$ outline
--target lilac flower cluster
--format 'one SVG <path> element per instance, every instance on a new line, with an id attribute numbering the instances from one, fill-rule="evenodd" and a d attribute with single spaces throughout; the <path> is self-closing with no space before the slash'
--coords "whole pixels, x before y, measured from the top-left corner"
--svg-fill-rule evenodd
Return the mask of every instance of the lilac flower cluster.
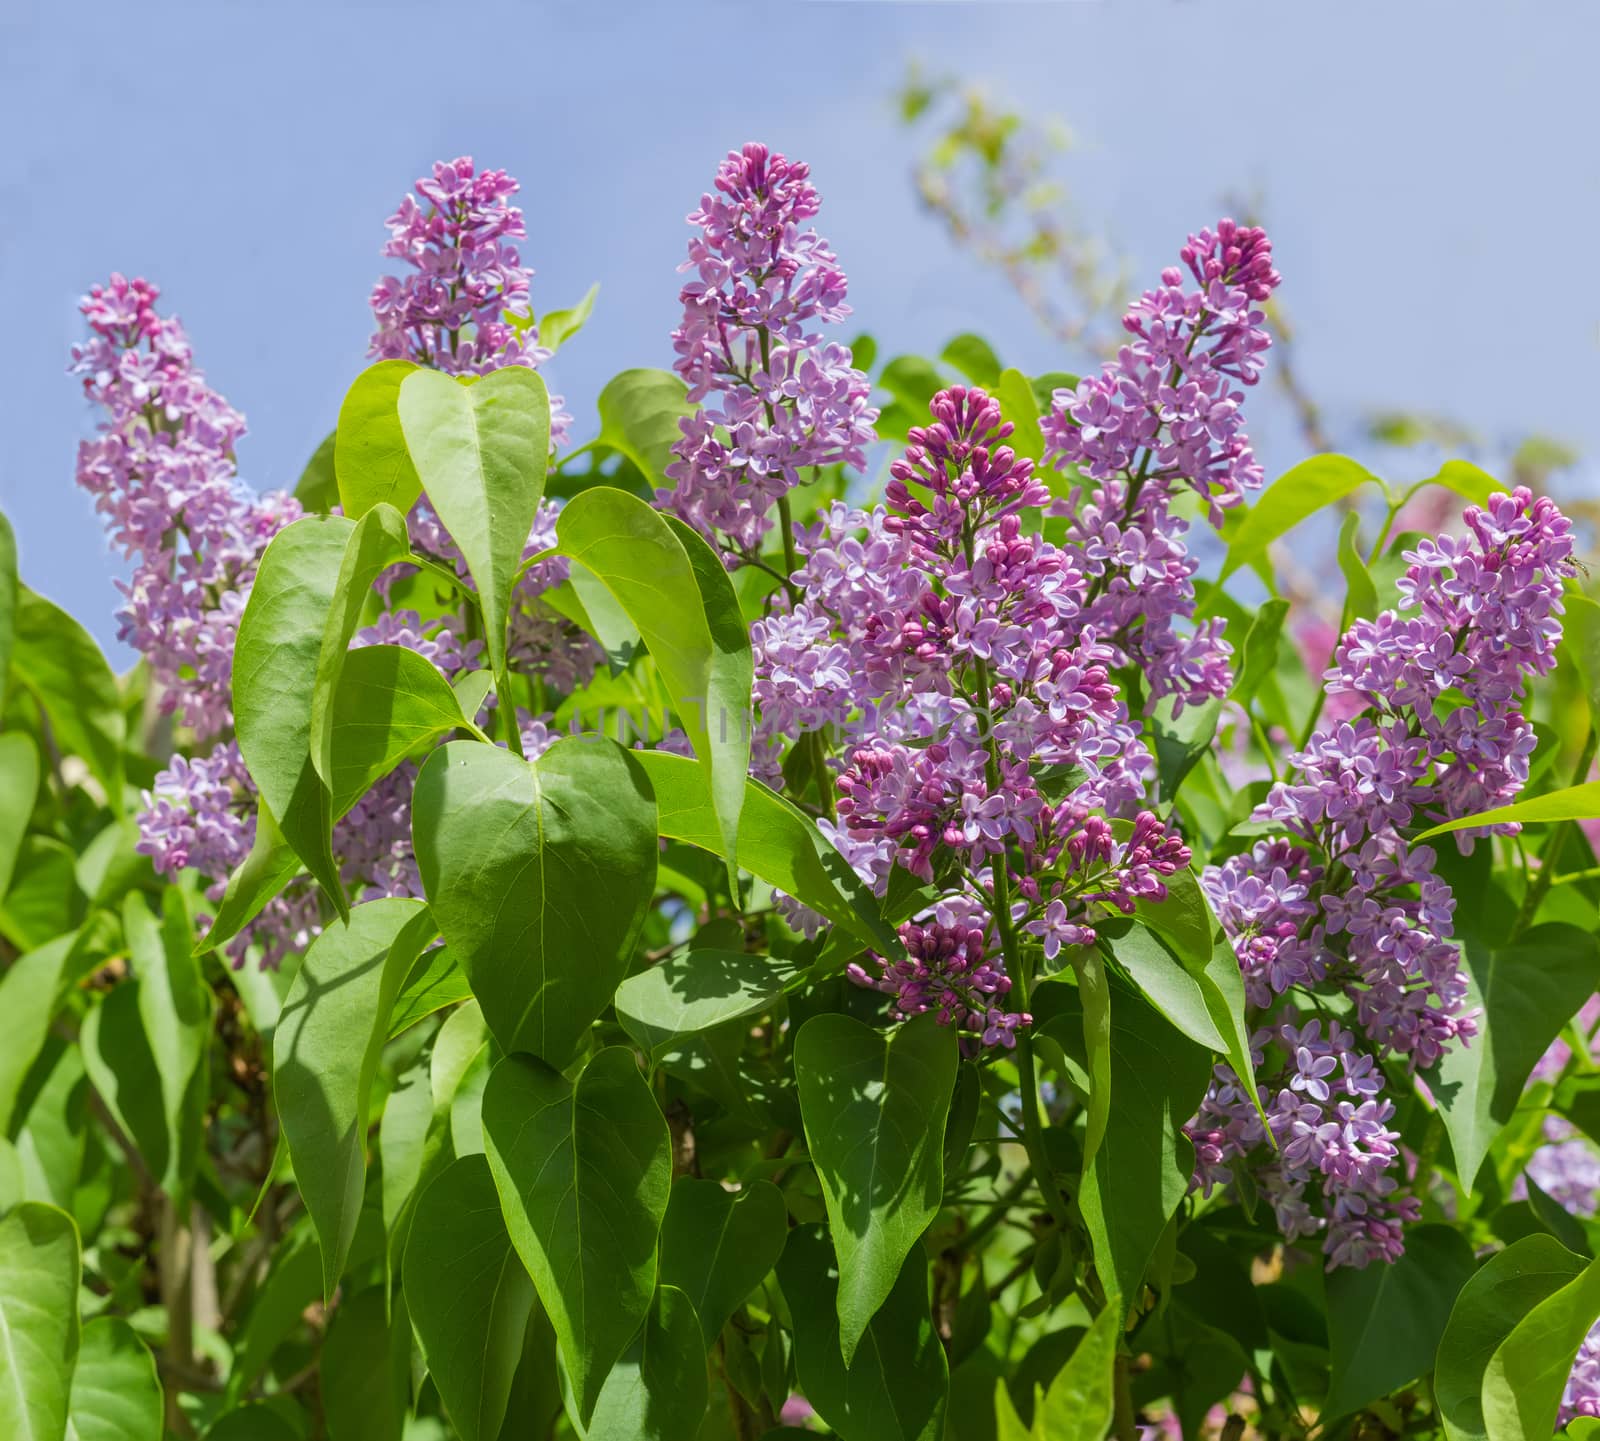
<path id="1" fill-rule="evenodd" d="M 1123 318 L 1130 339 L 1100 373 L 1057 393 L 1043 424 L 1048 462 L 1075 471 L 1081 485 L 1068 506 L 1067 546 L 1089 582 L 1084 627 L 1142 668 L 1151 701 L 1172 696 L 1176 714 L 1184 704 L 1227 695 L 1230 647 L 1216 618 L 1193 627 L 1195 562 L 1183 542 L 1188 522 L 1172 513 L 1176 493 L 1187 487 L 1205 503 L 1213 524 L 1263 478 L 1243 428 L 1241 388 L 1257 383 L 1270 342 L 1259 307 L 1279 283 L 1266 233 L 1225 220 L 1190 237 L 1180 253 L 1193 285 L 1176 266 L 1163 271 L 1161 287 L 1145 292 Z"/>
<path id="2" fill-rule="evenodd" d="M 1519 488 L 1465 514 L 1470 539 L 1424 540 L 1407 554 L 1398 610 L 1356 622 L 1340 641 L 1325 681 L 1330 694 L 1357 697 L 1363 708 L 1350 720 L 1324 723 L 1254 815 L 1289 832 L 1207 870 L 1202 883 L 1240 961 L 1251 1006 L 1263 1015 L 1295 993 L 1326 996 L 1359 1027 L 1361 1042 L 1341 1028 L 1338 1044 L 1307 1048 L 1308 1064 L 1370 1078 L 1375 1057 L 1425 1069 L 1476 1032 L 1451 934 L 1454 897 L 1434 871 L 1435 852 L 1406 840 L 1408 830 L 1509 802 L 1525 782 L 1533 731 L 1519 708 L 1526 681 L 1551 669 L 1560 632 L 1561 583 L 1573 570 L 1570 525 L 1551 502 Z M 1350 1095 L 1348 1119 L 1312 1113 L 1298 1043 L 1286 1066 L 1259 1076 L 1279 1151 L 1267 1153 L 1263 1128 L 1242 1088 L 1224 1066 L 1189 1130 L 1197 1146 L 1196 1182 L 1208 1190 L 1248 1163 L 1288 1237 L 1322 1234 L 1331 1266 L 1394 1258 L 1402 1247 L 1398 1223 L 1411 1213 L 1386 1171 L 1397 1155 L 1379 1133 L 1393 1113 L 1389 1102 Z M 1285 1035 L 1287 1009 L 1267 1030 Z M 1352 1144 L 1361 1149 L 1362 1165 L 1349 1166 Z"/>
<path id="3" fill-rule="evenodd" d="M 522 211 L 507 202 L 521 187 L 504 170 L 478 170 L 469 156 L 434 163 L 432 177 L 422 177 L 387 222 L 391 236 L 382 253 L 411 267 L 408 275 L 382 277 L 373 288 L 371 303 L 378 325 L 367 354 L 374 359 L 406 359 L 453 374 L 488 372 L 511 364 L 538 368 L 552 353 L 540 345 L 529 301 L 531 270 L 524 266 L 512 241 L 527 237 Z M 551 396 L 552 444 L 565 444 L 571 421 L 559 396 Z"/>
<path id="4" fill-rule="evenodd" d="M 729 154 L 716 173 L 715 188 L 687 218 L 698 230 L 683 268 L 696 276 L 682 288 L 683 319 L 673 336 L 677 371 L 688 383 L 691 402 L 710 402 L 681 422 L 682 435 L 666 473 L 675 488 L 658 492 L 657 500 L 712 540 L 732 547 L 732 559 L 754 556 L 770 524 L 771 505 L 800 482 L 803 469 L 839 463 L 862 467 L 878 413 L 868 404 L 871 385 L 844 345 L 824 341 L 813 327 L 847 317 L 846 278 L 825 240 L 804 223 L 816 216 L 820 203 L 807 166 L 753 143 Z"/>
<path id="5" fill-rule="evenodd" d="M 97 436 L 80 444 L 76 480 L 92 494 L 118 551 L 135 563 L 130 579 L 117 582 L 126 599 L 119 612 L 119 637 L 147 658 L 164 707 L 204 740 L 220 734 L 233 723 L 229 701 L 236 628 L 260 555 L 273 535 L 301 513 L 297 501 L 279 491 L 257 498 L 242 487 L 235 472 L 234 447 L 245 432 L 244 418 L 204 381 L 180 321 L 155 310 L 160 291 L 146 281 L 116 274 L 81 300 L 91 338 L 73 348 L 71 371 L 83 377 L 84 394 L 107 411 Z"/>
<path id="6" fill-rule="evenodd" d="M 231 670 L 236 631 L 260 555 L 273 535 L 301 514 L 297 502 L 281 494 L 254 498 L 236 482 L 233 447 L 244 432 L 243 418 L 203 382 L 178 321 L 157 314 L 155 287 L 116 275 L 82 302 L 92 337 L 73 353 L 87 393 L 110 412 L 101 435 L 80 449 L 79 482 L 94 493 L 117 545 L 137 563 L 122 613 L 122 633 L 148 657 L 165 708 L 177 711 L 202 745 L 196 754 L 178 756 L 157 776 L 140 819 L 140 846 L 163 875 L 191 868 L 206 878 L 208 898 L 219 900 L 228 875 L 250 853 L 258 803 L 231 732 Z M 506 202 L 518 187 L 502 172 L 480 172 L 464 159 L 437 166 L 391 219 L 387 255 L 409 261 L 415 274 L 380 281 L 372 299 L 378 323 L 371 354 L 407 358 L 455 373 L 544 360 L 527 305 L 528 275 L 510 241 L 525 234 L 520 212 Z M 410 767 L 402 767 L 361 800 L 335 827 L 333 850 L 353 894 L 421 895 L 409 838 Z M 566 578 L 565 561 L 533 566 L 519 584 L 509 638 L 512 659 L 542 695 L 567 691 L 589 680 L 601 655 L 596 645 L 542 599 Z M 467 639 L 459 616 L 423 619 L 415 610 L 389 607 L 353 643 L 399 645 L 418 651 L 449 677 L 478 663 L 482 642 Z M 308 941 L 319 929 L 318 899 L 309 883 L 292 883 L 230 947 L 238 962 L 253 948 L 269 967 Z M 458 552 L 424 499 L 408 519 L 415 548 L 465 572 Z M 556 508 L 547 504 L 536 519 L 525 555 L 546 551 L 553 542 Z M 549 743 L 542 717 L 521 717 L 536 752 Z M 552 433 L 559 439 L 567 420 L 553 400 Z M 396 567 L 378 588 L 386 598 L 405 567 Z"/>
<path id="7" fill-rule="evenodd" d="M 757 771 L 777 769 L 778 742 L 795 727 L 845 726 L 857 737 L 837 763 L 837 819 L 821 822 L 832 841 L 881 895 L 898 867 L 934 888 L 941 898 L 900 933 L 905 952 L 852 967 L 853 979 L 894 996 L 897 1016 L 932 1010 L 963 1032 L 965 1046 L 1009 1045 L 1029 1017 L 1002 1004 L 1010 988 L 995 913 L 997 891 L 1007 897 L 1007 926 L 1055 960 L 1062 946 L 1093 943 L 1095 914 L 1131 911 L 1139 898 L 1165 895 L 1165 878 L 1188 864 L 1188 848 L 1151 812 L 1133 814 L 1153 766 L 1109 673 L 1114 652 L 1083 625 L 1086 578 L 1073 552 L 1039 538 L 1037 522 L 1051 496 L 1013 446 L 998 403 L 982 390 L 954 387 L 932 398 L 929 425 L 911 430 L 905 455 L 892 466 L 887 508 L 866 513 L 835 504 L 811 530 L 798 530 L 797 600 L 779 596 L 756 629 Z M 1050 772 L 1075 776 L 1053 797 L 1039 780 Z"/>

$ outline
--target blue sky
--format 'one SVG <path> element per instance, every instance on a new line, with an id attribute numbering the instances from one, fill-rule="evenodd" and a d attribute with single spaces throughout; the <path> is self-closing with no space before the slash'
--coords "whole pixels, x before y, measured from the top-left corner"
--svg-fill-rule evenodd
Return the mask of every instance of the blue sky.
<path id="1" fill-rule="evenodd" d="M 1600 458 L 1599 92 L 1592 75 L 1600 12 L 1591 0 L 1283 4 L 1221 0 L 904 4 L 842 1 L 543 5 L 45 4 L 14 0 L 0 17 L 0 253 L 11 341 L 0 353 L 7 441 L 0 453 L 0 503 L 17 529 L 25 578 L 112 642 L 116 563 L 72 474 L 75 445 L 93 418 L 63 366 L 79 331 L 76 297 L 112 269 L 150 276 L 185 320 L 207 376 L 250 418 L 240 469 L 257 487 L 292 486 L 362 362 L 385 217 L 430 161 L 467 152 L 522 179 L 537 311 L 573 303 L 594 280 L 603 287 L 594 320 L 549 370 L 585 432 L 604 378 L 631 365 L 669 365 L 684 221 L 726 149 L 753 138 L 810 161 L 825 204 L 820 222 L 849 272 L 856 319 L 888 352 L 937 346 L 962 328 L 986 332 L 1008 362 L 1034 372 L 1072 366 L 997 279 L 975 272 L 918 210 L 907 173 L 915 150 L 888 101 L 909 57 L 964 74 L 1033 114 L 1068 118 L 1081 143 L 1065 171 L 1081 212 L 1129 254 L 1141 282 L 1169 261 L 1186 232 L 1216 218 L 1221 195 L 1251 193 L 1265 201 L 1307 383 L 1338 418 L 1375 406 L 1451 411 L 1492 439 L 1548 431 Z M 1296 460 L 1292 431 L 1266 420 L 1256 436 L 1271 475 Z"/>

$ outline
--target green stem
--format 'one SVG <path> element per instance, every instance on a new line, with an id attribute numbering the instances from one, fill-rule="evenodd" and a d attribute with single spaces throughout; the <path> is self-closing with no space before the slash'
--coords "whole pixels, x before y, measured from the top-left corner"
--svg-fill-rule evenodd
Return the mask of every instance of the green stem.
<path id="1" fill-rule="evenodd" d="M 962 1253 L 971 1253 L 1002 1223 L 1009 1212 L 1025 1192 L 1033 1179 L 1033 1170 L 1026 1166 L 1014 1183 L 991 1204 L 990 1209 L 983 1219 L 957 1240 L 954 1249 Z"/>
<path id="2" fill-rule="evenodd" d="M 1115 1359 L 1114 1382 L 1114 1435 L 1121 1441 L 1137 1441 L 1139 1432 L 1132 1400 L 1130 1357 L 1124 1352 L 1119 1352 Z"/>
<path id="3" fill-rule="evenodd" d="M 1556 824 L 1551 830 L 1540 853 L 1540 866 L 1527 890 L 1510 935 L 1510 941 L 1516 941 L 1531 923 L 1555 879 L 1556 866 L 1574 822 L 1564 821 Z M 1600 740 L 1600 734 L 1592 722 L 1574 770 L 1572 785 L 1584 783 L 1594 762 Z"/>
<path id="4" fill-rule="evenodd" d="M 1036 1067 L 1030 1036 L 1021 1026 L 1014 1033 L 1024 1147 L 1051 1216 L 1064 1233 L 1070 1228 L 1070 1218 L 1047 1156 L 1043 1138 L 1044 1124 L 1039 1101 Z M 1029 1005 L 1029 981 L 1012 928 L 1010 882 L 1004 851 L 992 862 L 993 892 L 993 914 L 1018 1011 L 1027 1012 Z M 987 663 L 980 659 L 976 662 L 976 677 L 981 719 L 986 733 L 986 780 L 990 794 L 999 794 L 1002 785 L 998 743 L 993 731 Z"/>

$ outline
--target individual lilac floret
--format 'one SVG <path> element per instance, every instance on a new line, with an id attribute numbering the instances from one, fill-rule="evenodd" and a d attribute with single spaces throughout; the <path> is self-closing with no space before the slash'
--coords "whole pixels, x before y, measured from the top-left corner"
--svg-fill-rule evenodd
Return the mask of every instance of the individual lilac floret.
<path id="1" fill-rule="evenodd" d="M 1215 523 L 1263 478 L 1244 431 L 1241 387 L 1257 383 L 1270 341 L 1259 308 L 1279 283 L 1265 232 L 1226 220 L 1191 237 L 1180 254 L 1193 283 L 1176 266 L 1163 271 L 1161 287 L 1145 292 L 1123 317 L 1130 339 L 1098 375 L 1056 392 L 1050 413 L 1041 420 L 1048 462 L 1083 479 L 1067 506 L 1067 544 L 1091 581 L 1086 622 L 1142 668 L 1151 701 L 1173 696 L 1175 714 L 1187 703 L 1225 695 L 1231 684 L 1228 647 L 1217 619 L 1193 626 L 1195 563 L 1183 541 L 1188 522 L 1172 514 L 1173 498 L 1184 488 L 1197 493 Z"/>
<path id="2" fill-rule="evenodd" d="M 752 143 L 729 155 L 688 222 L 697 228 L 683 269 L 695 275 L 682 289 L 683 319 L 674 334 L 675 367 L 702 408 L 685 420 L 666 476 L 675 483 L 656 498 L 715 543 L 732 547 L 731 561 L 755 556 L 770 525 L 769 510 L 811 468 L 840 463 L 862 468 L 878 412 L 868 404 L 871 386 L 845 346 L 825 341 L 815 327 L 847 317 L 846 278 L 825 240 L 804 223 L 818 214 L 819 200 L 806 166 Z"/>
<path id="3" fill-rule="evenodd" d="M 135 562 L 119 613 L 119 637 L 147 657 L 165 712 L 173 712 L 204 741 L 231 727 L 231 674 L 237 626 L 260 555 L 274 534 L 301 514 L 297 501 L 280 491 L 257 497 L 238 483 L 233 450 L 245 431 L 244 418 L 213 390 L 193 363 L 189 342 L 179 320 L 157 313 L 158 288 L 117 274 L 79 303 L 92 335 L 73 349 L 72 371 L 82 377 L 85 394 L 107 411 L 96 438 L 80 443 L 77 482 L 92 494 L 118 551 Z"/>
<path id="4" fill-rule="evenodd" d="M 1272 1153 L 1248 1096 L 1223 1066 L 1189 1131 L 1197 1149 L 1196 1184 L 1209 1189 L 1247 1165 L 1289 1238 L 1320 1234 L 1331 1266 L 1394 1258 L 1403 1247 L 1400 1225 L 1415 1209 L 1386 1172 L 1396 1165 L 1378 1062 L 1425 1070 L 1477 1032 L 1453 930 L 1454 896 L 1435 869 L 1435 852 L 1407 839 L 1416 829 L 1506 803 L 1525 784 L 1533 731 L 1519 707 L 1528 680 L 1553 666 L 1563 581 L 1573 573 L 1571 527 L 1552 503 L 1520 488 L 1465 513 L 1470 540 L 1426 540 L 1406 555 L 1411 566 L 1399 583 L 1400 609 L 1355 623 L 1336 646 L 1327 688 L 1360 704 L 1348 719 L 1327 719 L 1254 814 L 1288 832 L 1206 871 L 1201 883 L 1239 959 L 1251 1008 L 1259 1013 L 1308 992 L 1337 993 L 1358 1027 L 1320 1049 L 1291 1038 L 1287 1020 L 1275 1024 L 1288 1047 L 1285 1066 L 1256 1070 L 1278 1149 Z M 1323 1115 L 1336 1054 L 1350 1113 Z M 1570 1198 L 1583 1181 L 1558 1174 L 1572 1158 L 1552 1153 L 1547 1177 Z M 1462 832 L 1457 844 L 1470 851 L 1472 833 Z"/>
<path id="5" fill-rule="evenodd" d="M 391 233 L 382 255 L 405 262 L 412 270 L 403 276 L 383 276 L 372 289 L 371 306 L 378 324 L 367 353 L 374 359 L 406 359 L 450 373 L 485 373 L 508 365 L 540 366 L 552 353 L 541 346 L 529 301 L 531 270 L 523 265 L 513 241 L 527 237 L 522 211 L 508 202 L 520 187 L 504 170 L 478 170 L 469 156 L 434 164 L 431 177 L 422 177 L 387 222 Z M 551 396 L 551 441 L 556 447 L 566 443 L 571 422 L 560 396 Z"/>

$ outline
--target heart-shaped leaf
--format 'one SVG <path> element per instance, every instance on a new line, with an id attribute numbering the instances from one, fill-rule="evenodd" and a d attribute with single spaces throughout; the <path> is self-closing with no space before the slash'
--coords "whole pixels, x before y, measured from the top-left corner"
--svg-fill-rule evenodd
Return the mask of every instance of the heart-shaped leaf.
<path id="1" fill-rule="evenodd" d="M 83 1325 L 79 1350 L 71 1382 L 68 1421 L 64 1441 L 159 1441 L 163 1433 L 163 1393 L 153 1354 L 125 1319 L 103 1315 Z"/>
<path id="2" fill-rule="evenodd" d="M 674 1182 L 661 1234 L 661 1285 L 678 1287 L 688 1296 L 700 1321 L 707 1349 L 712 1346 L 733 1314 L 779 1260 L 787 1235 L 787 1209 L 781 1192 L 770 1181 L 755 1180 L 732 1192 L 716 1181 L 684 1177 Z"/>
<path id="3" fill-rule="evenodd" d="M 334 441 L 334 463 L 340 503 L 346 516 L 357 520 L 377 504 L 388 504 L 405 515 L 421 493 L 422 483 L 413 465 L 399 417 L 400 386 L 418 367 L 406 360 L 386 360 L 369 367 L 352 383 L 341 406 Z"/>
<path id="4" fill-rule="evenodd" d="M 619 1019 L 630 1034 L 653 1058 L 661 1055 L 679 1037 L 704 1031 L 722 1022 L 759 1011 L 775 1002 L 795 975 L 794 968 L 778 958 L 731 951 L 695 950 L 648 968 L 625 980 L 616 992 L 614 1004 Z"/>
<path id="5" fill-rule="evenodd" d="M 316 517 L 299 519 L 276 535 L 263 555 L 238 630 L 233 669 L 233 699 L 240 750 L 252 778 L 281 835 L 343 913 L 347 906 L 331 850 L 331 795 L 311 760 L 311 707 L 327 619 L 334 608 L 346 547 L 356 525 L 343 517 Z"/>
<path id="6" fill-rule="evenodd" d="M 1541 1302 L 1583 1273 L 1586 1264 L 1549 1235 L 1537 1234 L 1524 1237 L 1492 1257 L 1465 1283 L 1456 1299 L 1438 1347 L 1433 1386 L 1448 1441 L 1488 1441 L 1482 1398 L 1484 1375 L 1492 1357 L 1520 1320 Z"/>
<path id="7" fill-rule="evenodd" d="M 906 1258 L 938 1212 L 943 1192 L 942 1140 L 958 1063 L 955 1034 L 930 1011 L 883 1034 L 842 1013 L 817 1015 L 802 1025 L 794 1045 L 794 1064 L 808 1148 L 823 1191 L 839 1265 L 838 1310 L 843 1360 L 849 1367 L 862 1336 L 896 1284 Z"/>
<path id="8" fill-rule="evenodd" d="M 839 1272 L 823 1228 L 805 1225 L 791 1231 L 777 1274 L 793 1317 L 796 1363 L 801 1390 L 826 1423 L 840 1435 L 883 1441 L 939 1441 L 944 1435 L 949 1376 L 945 1353 L 933 1326 L 928 1296 L 928 1264 L 920 1247 L 907 1256 L 886 1303 L 869 1324 L 848 1363 L 841 1355 L 838 1300 Z"/>
<path id="9" fill-rule="evenodd" d="M 481 377 L 452 377 L 430 369 L 413 370 L 401 383 L 397 410 L 408 450 L 425 492 L 460 552 L 478 592 L 484 622 L 487 653 L 502 695 L 510 696 L 507 668 L 507 625 L 512 593 L 544 490 L 550 447 L 549 397 L 541 377 L 525 366 L 508 366 Z"/>
<path id="10" fill-rule="evenodd" d="M 410 556 L 410 544 L 404 516 L 391 506 L 379 504 L 363 515 L 347 538 L 331 605 L 325 620 L 315 672 L 311 701 L 310 755 L 319 776 L 331 790 L 333 777 L 333 744 L 334 700 L 351 642 L 374 583 L 385 570 Z"/>
<path id="11" fill-rule="evenodd" d="M 580 1418 L 587 1424 L 608 1373 L 648 1313 L 657 1278 L 656 1249 L 671 1182 L 671 1147 L 666 1123 L 629 1050 L 615 1046 L 596 1053 L 574 1083 L 532 1056 L 510 1055 L 495 1066 L 483 1098 L 483 1138 L 509 1231 L 554 1326 Z"/>
<path id="12" fill-rule="evenodd" d="M 431 1376 L 453 1424 L 464 1441 L 496 1441 L 504 1421 L 514 1376 L 522 1355 L 524 1334 L 535 1300 L 534 1288 L 507 1234 L 493 1177 L 483 1156 L 468 1156 L 452 1161 L 420 1195 L 412 1221 L 403 1266 L 404 1300 Z"/>
<path id="13" fill-rule="evenodd" d="M 628 619 L 647 645 L 703 769 L 701 788 L 708 791 L 717 823 L 718 852 L 731 860 L 738 854 L 738 831 L 749 765 L 752 661 L 748 635 L 727 570 L 702 539 L 627 492 L 603 485 L 579 493 L 561 512 L 557 528 L 559 552 L 574 561 L 573 585 L 592 613 L 597 590 Z"/>
<path id="14" fill-rule="evenodd" d="M 694 1308 L 682 1291 L 664 1283 L 657 1291 L 642 1329 L 606 1376 L 585 1434 L 594 1441 L 695 1441 L 706 1413 L 708 1389 L 704 1342 Z"/>
<path id="15" fill-rule="evenodd" d="M 1593 934 L 1573 925 L 1553 923 L 1534 927 L 1515 942 L 1492 949 L 1469 935 L 1462 954 L 1470 989 L 1463 1006 L 1478 1013 L 1478 1034 L 1468 1046 L 1451 1047 L 1427 1078 L 1451 1141 L 1459 1183 L 1470 1191 L 1489 1146 L 1512 1117 L 1532 1069 L 1567 1020 L 1600 985 L 1600 943 Z"/>
<path id="16" fill-rule="evenodd" d="M 620 983 L 653 891 L 657 856 L 656 815 L 649 783 L 634 757 L 610 740 L 568 738 L 531 763 L 481 742 L 454 742 L 432 753 L 419 774 L 413 794 L 413 838 L 423 884 L 441 931 L 460 963 L 503 1050 L 526 1050 L 563 1066 Z"/>
<path id="17" fill-rule="evenodd" d="M 374 645 L 351 651 L 342 669 L 331 713 L 332 765 L 329 777 L 335 818 L 344 815 L 371 787 L 422 748 L 466 724 L 455 691 L 431 662 L 413 650 L 398 646 Z"/>
<path id="18" fill-rule="evenodd" d="M 65 1211 L 35 1202 L 23 1202 L 0 1219 L 0 1368 L 0 1436 L 49 1441 L 63 1436 L 68 1420 L 71 1380 L 80 1345 L 78 1306 L 80 1258 L 77 1228 Z"/>
<path id="19" fill-rule="evenodd" d="M 347 921 L 330 923 L 310 945 L 292 984 L 274 1038 L 274 1096 L 300 1189 L 317 1230 L 324 1256 L 324 1297 L 332 1297 L 353 1239 L 365 1196 L 368 1114 L 371 1090 L 395 998 L 419 955 L 437 932 L 424 902 L 391 897 L 353 907 Z"/>
<path id="20" fill-rule="evenodd" d="M 884 922 L 875 899 L 841 855 L 818 830 L 815 822 L 795 805 L 756 780 L 748 780 L 741 813 L 738 864 L 841 926 L 867 945 L 890 951 L 898 944 L 894 929 Z M 720 855 L 720 826 L 692 761 L 663 751 L 642 751 L 637 758 L 649 776 L 657 799 L 660 834 Z"/>

